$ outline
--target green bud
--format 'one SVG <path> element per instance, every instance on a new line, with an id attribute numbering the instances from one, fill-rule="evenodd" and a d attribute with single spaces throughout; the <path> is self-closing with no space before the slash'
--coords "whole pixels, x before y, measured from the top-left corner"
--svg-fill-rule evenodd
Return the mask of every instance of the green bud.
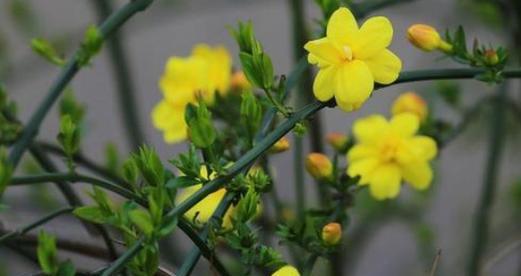
<path id="1" fill-rule="evenodd" d="M 252 52 L 254 45 L 257 46 L 253 28 L 251 21 L 249 21 L 245 23 L 241 22 L 238 23 L 238 29 L 236 30 L 231 29 L 231 32 L 238 44 L 241 52 L 250 53 Z"/>
<path id="2" fill-rule="evenodd" d="M 270 190 L 272 184 L 269 176 L 265 173 L 263 169 L 260 168 L 256 169 L 251 169 L 248 175 L 248 180 L 250 184 L 254 187 L 257 192 L 266 192 Z"/>
<path id="3" fill-rule="evenodd" d="M 63 96 L 60 101 L 59 109 L 60 111 L 60 115 L 70 115 L 72 120 L 77 124 L 81 123 L 84 117 L 85 113 L 85 106 L 79 102 L 76 98 L 72 89 L 71 88 L 67 88 Z"/>
<path id="4" fill-rule="evenodd" d="M 132 184 L 136 183 L 137 181 L 139 170 L 135 161 L 134 158 L 129 158 L 123 163 L 122 170 L 123 178 L 128 182 Z"/>
<path id="5" fill-rule="evenodd" d="M 2 147 L 1 149 L 0 147 L 0 198 L 8 185 L 12 175 L 13 171 L 13 167 L 9 162 L 7 157 L 7 153 L 6 149 Z"/>
<path id="6" fill-rule="evenodd" d="M 31 47 L 33 51 L 49 62 L 53 64 L 58 66 L 62 66 L 65 64 L 65 60 L 59 56 L 56 50 L 52 44 L 48 41 L 44 39 L 40 38 L 36 38 L 31 40 Z"/>
<path id="7" fill-rule="evenodd" d="M 247 128 L 249 133 L 253 135 L 258 129 L 262 120 L 262 107 L 260 103 L 252 92 L 248 91 L 242 94 L 242 100 L 240 110 L 241 120 L 243 124 Z"/>
<path id="8" fill-rule="evenodd" d="M 217 137 L 215 128 L 213 126 L 211 114 L 204 103 L 200 102 L 198 106 L 190 104 L 186 107 L 185 119 L 188 126 L 188 131 L 190 139 L 195 146 L 199 148 L 207 148 L 211 146 L 215 141 Z"/>
<path id="9" fill-rule="evenodd" d="M 101 33 L 97 27 L 92 25 L 87 28 L 85 33 L 83 42 L 82 42 L 80 50 L 77 55 L 77 61 L 79 66 L 83 66 L 88 65 L 92 57 L 96 55 L 100 51 L 103 44 L 103 37 Z"/>
<path id="10" fill-rule="evenodd" d="M 114 173 L 117 173 L 119 165 L 119 156 L 117 146 L 113 143 L 110 142 L 106 144 L 105 149 L 106 168 L 110 171 Z"/>
<path id="11" fill-rule="evenodd" d="M 37 253 L 38 261 L 43 272 L 47 275 L 55 275 L 58 269 L 58 266 L 56 252 L 57 252 L 56 247 L 56 241 L 55 237 L 47 233 L 42 230 L 38 236 L 38 242 Z"/>
<path id="12" fill-rule="evenodd" d="M 150 215 L 147 211 L 140 209 L 135 209 L 129 212 L 129 217 L 133 224 L 134 223 L 144 234 L 148 235 L 150 235 L 154 232 L 154 227 L 151 216 Z"/>
<path id="13" fill-rule="evenodd" d="M 150 185 L 156 187 L 164 185 L 164 179 L 165 175 L 164 168 L 155 150 L 146 146 L 140 147 L 139 154 L 134 155 L 134 161 L 146 182 Z"/>
<path id="14" fill-rule="evenodd" d="M 74 154 L 79 150 L 80 136 L 79 130 L 69 115 L 65 115 L 61 117 L 60 124 L 60 130 L 57 138 L 68 158 L 71 159 Z"/>
<path id="15" fill-rule="evenodd" d="M 259 200 L 259 196 L 257 192 L 253 188 L 249 188 L 246 194 L 240 200 L 236 207 L 234 215 L 234 219 L 238 222 L 242 222 L 243 223 L 247 222 L 253 218 L 257 213 L 257 208 Z"/>

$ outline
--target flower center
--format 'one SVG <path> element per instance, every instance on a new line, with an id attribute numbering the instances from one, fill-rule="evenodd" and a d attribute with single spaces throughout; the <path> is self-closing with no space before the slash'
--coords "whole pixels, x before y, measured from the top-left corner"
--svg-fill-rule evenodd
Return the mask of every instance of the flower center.
<path id="1" fill-rule="evenodd" d="M 346 45 L 342 47 L 344 58 L 345 61 L 352 61 L 353 59 L 353 53 L 352 49 L 348 46 L 347 47 Z"/>
<path id="2" fill-rule="evenodd" d="M 380 157 L 382 161 L 387 162 L 392 162 L 395 160 L 398 150 L 400 144 L 400 140 L 394 137 L 389 137 L 383 144 L 380 149 Z"/>

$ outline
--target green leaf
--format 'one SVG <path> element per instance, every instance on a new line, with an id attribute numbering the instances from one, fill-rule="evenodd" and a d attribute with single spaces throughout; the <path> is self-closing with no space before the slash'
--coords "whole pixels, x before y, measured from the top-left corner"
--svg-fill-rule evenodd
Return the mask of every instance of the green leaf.
<path id="1" fill-rule="evenodd" d="M 145 180 L 150 186 L 157 187 L 164 185 L 164 180 L 165 173 L 164 168 L 161 162 L 159 157 L 156 152 L 153 148 L 146 146 L 140 148 L 139 153 L 133 155 L 134 162 Z"/>
<path id="2" fill-rule="evenodd" d="M 70 158 L 77 152 L 79 148 L 80 136 L 79 131 L 76 125 L 73 121 L 70 115 L 65 115 L 61 117 L 60 124 L 60 131 L 57 138 L 67 156 Z"/>
<path id="3" fill-rule="evenodd" d="M 166 221 L 164 221 L 161 225 L 158 233 L 160 237 L 161 237 L 165 236 L 169 234 L 174 230 L 177 225 L 178 221 L 177 217 L 174 217 L 173 219 Z"/>
<path id="4" fill-rule="evenodd" d="M 72 276 L 76 275 L 76 271 L 74 266 L 70 260 L 67 260 L 67 261 L 60 264 L 56 275 L 59 276 Z"/>
<path id="5" fill-rule="evenodd" d="M 172 189 L 184 188 L 198 184 L 199 180 L 189 176 L 178 176 L 178 177 L 171 179 L 167 182 L 166 187 Z"/>
<path id="6" fill-rule="evenodd" d="M 266 89 L 271 89 L 273 85 L 274 73 L 272 62 L 270 57 L 265 53 L 264 52 L 261 56 L 262 65 L 263 79 L 263 88 Z"/>
<path id="7" fill-rule="evenodd" d="M 240 60 L 243 71 L 244 72 L 246 77 L 251 84 L 257 87 L 262 88 L 263 86 L 263 82 L 262 78 L 263 76 L 262 72 L 258 72 L 256 66 L 255 68 L 254 63 L 252 55 L 244 52 L 240 52 L 239 55 Z"/>
<path id="8" fill-rule="evenodd" d="M 7 156 L 7 152 L 5 148 L 4 147 L 0 147 L 0 199 L 7 187 L 11 179 L 14 169 L 13 171 L 13 167 L 9 162 Z"/>
<path id="9" fill-rule="evenodd" d="M 75 96 L 74 91 L 70 88 L 66 88 L 63 97 L 61 98 L 59 108 L 61 116 L 69 115 L 74 123 L 78 125 L 82 123 L 85 113 L 86 107 L 77 100 Z"/>
<path id="10" fill-rule="evenodd" d="M 193 109 L 189 112 L 191 115 L 186 117 L 188 128 L 189 135 L 190 139 L 195 146 L 199 148 L 207 148 L 211 146 L 215 141 L 217 137 L 215 128 L 214 128 L 210 111 L 209 111 L 204 103 L 200 102 L 198 106 L 188 105 L 187 110 Z M 195 115 L 193 111 L 193 110 L 195 110 Z"/>
<path id="11" fill-rule="evenodd" d="M 132 222 L 145 234 L 149 236 L 153 233 L 154 229 L 154 226 L 150 215 L 147 211 L 140 209 L 136 209 L 129 212 L 129 217 Z"/>
<path id="12" fill-rule="evenodd" d="M 74 215 L 84 220 L 89 221 L 94 223 L 103 224 L 107 222 L 109 218 L 109 217 L 106 216 L 105 212 L 100 208 L 96 206 L 83 206 L 75 209 L 73 212 Z"/>
<path id="13" fill-rule="evenodd" d="M 40 38 L 36 38 L 31 40 L 31 46 L 32 50 L 43 58 L 51 63 L 59 66 L 63 66 L 65 64 L 65 60 L 60 57 L 59 56 L 56 50 L 52 44 L 48 41 L 44 39 Z"/>
<path id="14" fill-rule="evenodd" d="M 49 274 L 53 275 L 57 272 L 58 268 L 56 257 L 56 242 L 55 237 L 47 233 L 42 230 L 38 236 L 38 240 L 37 255 L 40 266 L 42 270 L 45 274 Z"/>
<path id="15" fill-rule="evenodd" d="M 234 218 L 237 222 L 241 223 L 245 223 L 252 219 L 256 214 L 259 201 L 259 196 L 257 192 L 253 188 L 249 188 L 245 196 L 241 198 L 235 209 Z"/>

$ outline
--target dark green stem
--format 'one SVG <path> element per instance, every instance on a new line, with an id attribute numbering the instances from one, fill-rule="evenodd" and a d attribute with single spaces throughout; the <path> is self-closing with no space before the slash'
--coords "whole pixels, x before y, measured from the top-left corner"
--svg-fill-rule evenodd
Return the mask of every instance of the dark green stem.
<path id="1" fill-rule="evenodd" d="M 101 275 L 104 276 L 117 275 L 124 267 L 126 263 L 139 253 L 139 252 L 144 246 L 145 239 L 143 238 L 138 239 L 140 240 L 135 241 L 135 242 L 131 247 L 127 249 L 123 255 L 122 255 L 113 263 L 106 269 L 103 271 Z"/>
<path id="2" fill-rule="evenodd" d="M 354 13 L 355 13 L 358 18 L 364 18 L 370 13 L 383 8 L 394 5 L 416 1 L 414 0 L 373 0 L 371 1 L 365 1 L 362 3 L 357 4 L 353 4 L 352 8 Z"/>
<path id="3" fill-rule="evenodd" d="M 484 181 L 474 221 L 472 240 L 470 250 L 467 271 L 467 275 L 474 276 L 480 274 L 481 261 L 487 247 L 489 236 L 489 226 L 490 214 L 493 204 L 496 191 L 496 185 L 505 135 L 505 129 L 504 124 L 505 120 L 506 92 L 507 94 L 506 84 L 503 84 L 500 88 L 494 103 L 494 107 L 492 111 L 490 126 L 490 138 L 487 161 L 485 172 Z"/>
<path id="4" fill-rule="evenodd" d="M 138 117 L 139 111 L 139 107 L 136 103 L 136 98 L 135 91 L 129 65 L 126 49 L 122 43 L 122 33 L 117 31 L 108 39 L 107 44 L 114 74 L 116 81 L 117 88 L 121 113 L 121 119 L 123 120 L 126 131 L 126 135 L 128 138 L 132 149 L 137 150 L 145 141 L 144 134 Z M 112 0 L 96 0 L 92 2 L 98 14 L 100 21 L 108 17 L 113 12 Z"/>
<path id="5" fill-rule="evenodd" d="M 80 69 L 77 59 L 78 50 L 67 63 L 56 80 L 51 87 L 47 95 L 37 109 L 32 115 L 21 136 L 13 146 L 9 156 L 9 161 L 16 167 L 26 149 L 30 145 L 37 134 L 43 121 L 51 108 L 66 87 Z M 153 0 L 135 0 L 130 2 L 114 13 L 101 24 L 99 29 L 103 39 L 107 39 L 111 35 L 124 23 L 131 17 L 137 13 L 143 10 L 151 4 Z"/>
<path id="6" fill-rule="evenodd" d="M 184 213 L 201 200 L 211 193 L 215 192 L 236 175 L 244 168 L 250 165 L 279 139 L 291 130 L 299 122 L 307 118 L 327 106 L 332 106 L 335 104 L 331 102 L 326 103 L 315 101 L 295 113 L 282 123 L 244 155 L 230 168 L 228 174 L 219 177 L 211 181 L 186 200 L 170 211 L 169 216 L 177 216 Z M 458 78 L 462 79 L 475 77 L 483 72 L 483 70 L 475 69 L 441 69 L 437 70 L 406 71 L 401 73 L 396 83 L 441 79 L 451 79 Z M 509 78 L 521 77 L 521 68 L 514 70 L 506 70 L 502 76 Z M 379 89 L 390 85 L 376 87 Z M 445 73 L 447 71 L 451 73 Z M 456 75 L 456 77 L 450 74 Z"/>
<path id="7" fill-rule="evenodd" d="M 10 239 L 15 237 L 20 236 L 34 229 L 63 214 L 67 214 L 73 211 L 75 209 L 71 207 L 67 207 L 67 208 L 60 209 L 49 214 L 23 227 L 22 227 L 15 231 L 9 232 L 5 234 L 0 237 L 0 244 Z"/>
<path id="8" fill-rule="evenodd" d="M 234 197 L 234 193 L 227 193 L 224 198 L 223 198 L 214 212 L 211 218 L 207 223 L 202 233 L 199 235 L 202 240 L 206 240 L 208 236 L 210 229 L 212 225 L 220 223 L 222 218 L 230 206 Z M 181 276 L 190 275 L 198 261 L 202 253 L 198 246 L 192 248 L 189 254 L 186 258 L 182 265 L 177 272 L 176 275 Z M 216 258 L 215 254 L 211 254 L 210 256 L 204 256 L 210 260 Z M 224 267 L 218 270 L 226 272 Z M 226 275 L 230 275 L 227 272 Z"/>

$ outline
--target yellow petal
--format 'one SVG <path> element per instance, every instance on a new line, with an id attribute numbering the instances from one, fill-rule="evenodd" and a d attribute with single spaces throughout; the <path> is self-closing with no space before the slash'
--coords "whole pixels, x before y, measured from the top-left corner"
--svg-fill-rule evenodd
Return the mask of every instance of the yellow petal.
<path id="1" fill-rule="evenodd" d="M 200 226 L 203 224 L 207 223 L 213 214 L 226 192 L 227 191 L 223 188 L 213 193 L 212 193 L 199 202 L 186 212 L 185 211 L 184 216 L 190 221 L 194 221 L 194 218 L 196 224 Z M 203 186 L 199 184 L 197 185 L 191 186 L 182 190 L 179 194 L 176 201 L 178 202 L 178 204 L 182 202 L 188 198 Z M 226 217 L 232 215 L 229 208 L 224 218 L 224 222 L 230 218 Z"/>
<path id="2" fill-rule="evenodd" d="M 437 145 L 435 141 L 430 137 L 426 136 L 415 136 L 408 141 L 408 142 L 412 148 L 413 146 L 418 157 L 424 160 L 430 160 L 434 158 L 436 156 L 437 152 Z"/>
<path id="3" fill-rule="evenodd" d="M 389 126 L 387 120 L 383 116 L 379 115 L 372 115 L 364 118 L 359 119 L 355 121 L 353 128 L 353 132 L 356 139 L 359 143 L 366 143 L 370 144 L 373 143 L 381 138 L 382 134 L 388 130 Z"/>
<path id="4" fill-rule="evenodd" d="M 376 82 L 383 84 L 389 84 L 395 81 L 398 77 L 402 67 L 402 62 L 395 54 L 386 49 L 377 54 L 363 61 L 367 64 Z"/>
<path id="5" fill-rule="evenodd" d="M 187 136 L 187 127 L 184 118 L 184 107 L 179 107 L 172 105 L 166 100 L 163 100 L 157 104 L 152 111 L 151 115 L 153 124 L 155 128 L 162 130 L 164 133 L 164 138 L 167 143 L 176 143 L 184 140 Z"/>
<path id="6" fill-rule="evenodd" d="M 356 59 L 354 61 L 346 63 L 338 67 L 336 74 L 336 83 L 335 96 L 337 103 L 342 110 L 347 111 L 351 111 L 357 109 L 367 100 L 374 88 L 374 79 L 369 69 L 365 63 Z"/>
<path id="7" fill-rule="evenodd" d="M 359 184 L 364 185 L 368 184 L 372 178 L 374 171 L 379 165 L 379 160 L 376 158 L 366 158 L 358 160 L 353 162 L 348 166 L 347 170 L 347 174 L 352 177 L 360 176 Z"/>
<path id="8" fill-rule="evenodd" d="M 358 25 L 355 18 L 349 9 L 343 7 L 336 10 L 331 16 L 328 23 L 327 28 L 327 37 L 339 45 L 348 44 L 355 38 L 358 32 Z"/>
<path id="9" fill-rule="evenodd" d="M 376 17 L 373 17 L 367 20 L 361 27 L 356 40 L 352 46 L 355 58 L 364 60 L 377 54 L 390 45 L 393 34 L 393 28 L 391 22 L 385 17 L 380 16 Z"/>
<path id="10" fill-rule="evenodd" d="M 187 139 L 188 134 L 187 133 L 187 129 L 186 125 L 184 126 L 180 126 L 175 128 L 171 128 L 164 131 L 164 136 L 163 136 L 166 143 L 170 143 L 170 144 L 174 143 L 178 143 L 182 142 Z"/>
<path id="11" fill-rule="evenodd" d="M 403 167 L 402 168 L 403 179 L 416 189 L 422 190 L 429 187 L 433 177 L 433 173 L 431 168 L 428 162 L 420 162 L 416 163 Z"/>
<path id="12" fill-rule="evenodd" d="M 372 177 L 370 183 L 370 191 L 373 197 L 380 200 L 391 198 L 395 198 L 399 194 L 400 188 L 401 177 L 400 170 L 396 165 L 390 164 L 386 164 L 380 166 L 373 171 Z"/>
<path id="13" fill-rule="evenodd" d="M 320 69 L 314 81 L 313 88 L 314 94 L 317 99 L 321 101 L 328 101 L 333 97 L 335 88 L 334 84 L 335 82 L 335 74 L 337 70 L 335 66 L 330 66 L 325 68 Z"/>
<path id="14" fill-rule="evenodd" d="M 308 61 L 313 64 L 317 64 L 321 67 L 328 65 L 340 63 L 342 60 L 342 55 L 334 45 L 330 42 L 328 38 L 322 38 L 316 40 L 310 41 L 305 44 L 304 47 L 310 54 L 308 57 Z"/>
<path id="15" fill-rule="evenodd" d="M 377 156 L 378 152 L 376 147 L 371 146 L 364 144 L 357 144 L 350 149 L 347 155 L 349 162 L 352 162 L 356 160 Z"/>
<path id="16" fill-rule="evenodd" d="M 402 137 L 409 137 L 413 135 L 418 131 L 419 127 L 419 121 L 418 117 L 410 113 L 401 113 L 394 116 L 393 117 L 390 122 L 390 125 L 393 132 L 394 133 Z"/>

